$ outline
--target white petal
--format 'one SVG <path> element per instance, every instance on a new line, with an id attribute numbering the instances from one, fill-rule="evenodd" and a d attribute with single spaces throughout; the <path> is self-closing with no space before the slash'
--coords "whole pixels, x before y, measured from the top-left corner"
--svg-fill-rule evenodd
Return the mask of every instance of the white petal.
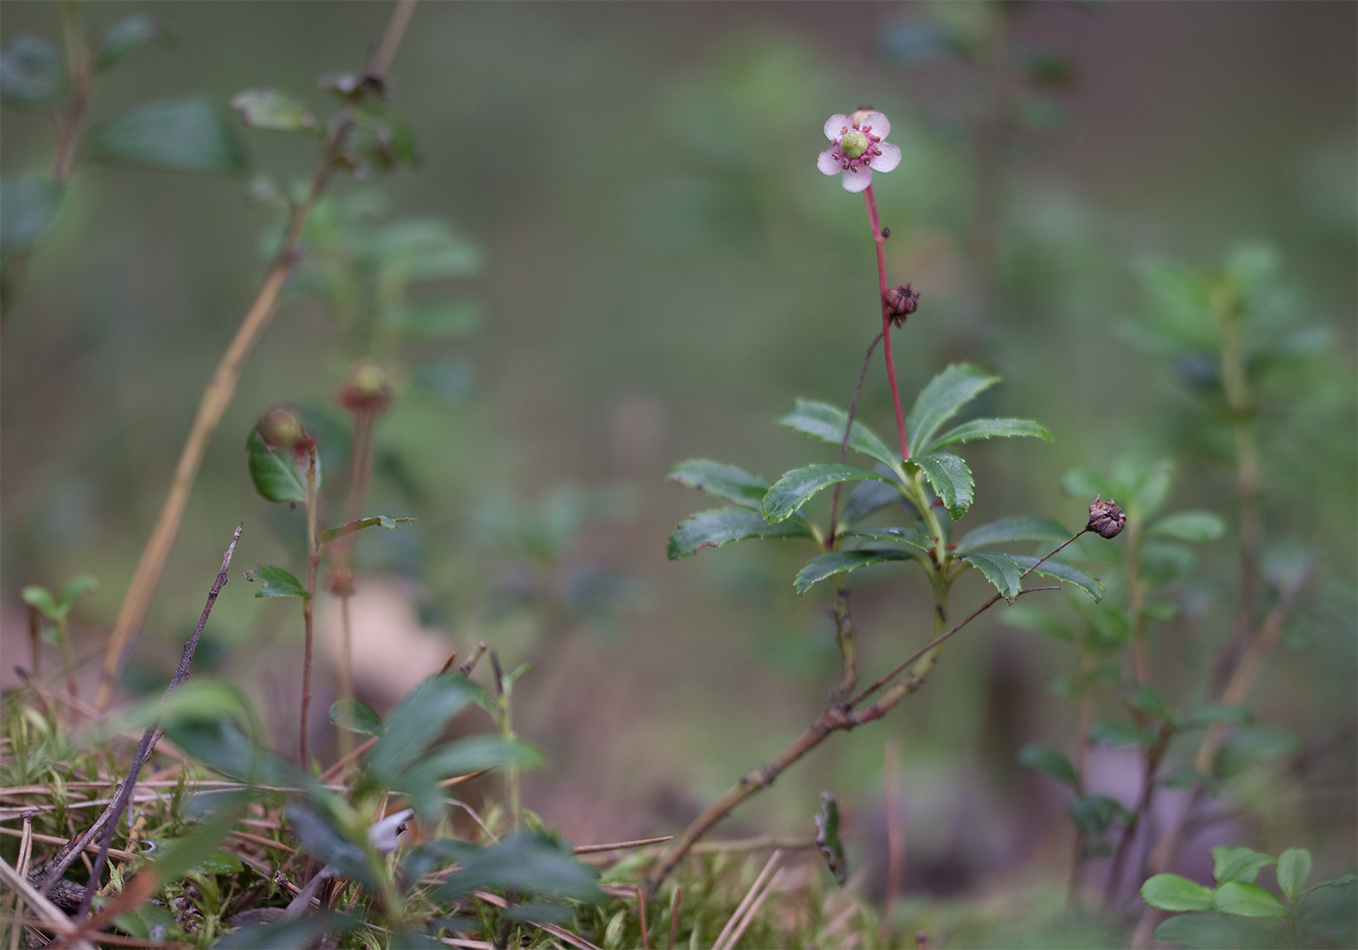
<path id="1" fill-rule="evenodd" d="M 872 169 L 879 172 L 888 172 L 896 168 L 901 159 L 901 151 L 898 146 L 883 142 L 878 144 L 881 154 L 873 157 L 870 163 Z"/>
<path id="2" fill-rule="evenodd" d="M 891 127 L 889 121 L 885 115 L 875 111 L 868 114 L 861 124 L 871 126 L 871 134 L 881 139 L 885 139 L 888 135 Z"/>
<path id="3" fill-rule="evenodd" d="M 845 190 L 853 193 L 862 192 L 871 184 L 872 174 L 870 169 L 860 166 L 858 171 L 845 170 L 842 175 L 842 183 Z"/>
<path id="4" fill-rule="evenodd" d="M 841 114 L 834 114 L 826 122 L 824 126 L 824 133 L 827 139 L 833 140 L 840 137 L 844 129 L 850 127 L 852 123 L 848 116 Z"/>
<path id="5" fill-rule="evenodd" d="M 817 168 L 823 173 L 827 175 L 838 174 L 841 170 L 841 163 L 838 153 L 838 149 L 832 147 L 819 153 L 817 161 Z"/>
<path id="6" fill-rule="evenodd" d="M 398 843 L 398 836 L 404 829 L 404 824 L 414 813 L 412 809 L 405 809 L 387 816 L 371 825 L 368 830 L 368 838 L 374 849 L 380 853 L 389 853 L 396 850 Z"/>

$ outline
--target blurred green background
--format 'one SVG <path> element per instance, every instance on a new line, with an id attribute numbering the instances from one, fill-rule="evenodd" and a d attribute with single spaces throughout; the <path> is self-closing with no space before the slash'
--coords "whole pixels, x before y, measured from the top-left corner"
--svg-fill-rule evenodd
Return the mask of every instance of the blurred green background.
<path id="1" fill-rule="evenodd" d="M 667 563 L 667 532 L 708 501 L 663 480 L 674 461 L 703 455 L 767 476 L 832 454 L 771 423 L 800 396 L 845 404 L 878 321 L 873 251 L 861 200 L 815 170 L 825 117 L 867 103 L 889 115 L 902 166 L 875 179 L 892 282 L 912 281 L 922 305 L 894 342 L 906 400 L 948 361 L 967 359 L 1004 376 L 984 409 L 1043 421 L 1055 443 L 1002 441 L 969 451 L 979 485 L 971 525 L 1005 514 L 1041 514 L 1078 527 L 1089 500 L 1063 497 L 1059 478 L 1072 466 L 1102 471 L 1120 453 L 1177 459 L 1173 505 L 1234 512 L 1230 477 L 1179 425 L 1185 396 L 1172 368 L 1125 345 L 1118 327 L 1146 307 L 1135 266 L 1147 254 L 1210 270 L 1244 239 L 1271 244 L 1309 322 L 1331 327 L 1330 355 L 1306 400 L 1275 406 L 1281 436 L 1265 459 L 1268 531 L 1316 545 L 1326 556 L 1324 621 L 1277 654 L 1253 702 L 1313 742 L 1354 716 L 1355 456 L 1354 395 L 1358 173 L 1358 7 L 1348 3 L 927 5 L 836 3 L 422 3 L 394 63 L 395 106 L 418 136 L 420 167 L 337 180 L 331 193 L 354 208 L 384 196 L 376 223 L 429 216 L 447 221 L 482 264 L 427 291 L 465 306 L 459 332 L 403 344 L 397 402 L 380 425 L 370 512 L 419 518 L 417 525 L 361 538 L 360 690 L 378 706 L 481 639 L 536 668 L 518 687 L 521 734 L 546 748 L 551 766 L 533 778 L 529 803 L 580 841 L 663 832 L 779 748 L 814 716 L 838 673 L 825 590 L 796 598 L 790 581 L 806 552 L 750 543 Z M 19 588 L 92 572 L 102 586 L 78 608 L 79 652 L 93 667 L 160 504 L 203 386 L 260 282 L 277 213 L 250 200 L 249 180 L 88 166 L 78 173 L 61 219 L 31 260 L 4 325 L 0 458 L 4 683 L 29 656 Z M 1069 737 L 1069 707 L 1043 691 L 1069 657 L 989 616 L 956 640 L 930 685 L 880 726 L 836 738 L 735 819 L 736 827 L 803 831 L 824 787 L 839 793 L 871 856 L 886 738 L 898 738 L 919 853 L 955 858 L 968 874 L 1044 855 L 1059 872 L 1066 845 L 1052 843 L 1013 757 L 1018 744 Z M 246 522 L 233 573 L 268 562 L 303 570 L 301 513 L 275 510 L 251 491 L 242 444 L 258 416 L 274 402 L 298 403 L 315 423 L 335 488 L 345 465 L 344 416 L 328 404 L 360 347 L 331 311 L 297 294 L 272 322 L 213 441 L 128 674 L 129 689 L 147 688 L 172 669 L 235 522 Z M 99 81 L 88 114 L 93 125 L 147 99 L 273 87 L 330 112 L 318 76 L 358 68 L 390 16 L 386 3 L 164 3 L 145 8 L 173 28 L 175 46 L 147 49 Z M 294 605 L 259 601 L 239 579 L 221 596 L 201 659 L 249 687 L 286 742 L 302 634 Z M 866 664 L 886 669 L 927 630 L 927 592 L 917 578 L 878 567 L 853 579 Z M 285 187 L 310 174 L 317 140 L 242 129 L 252 168 Z M 53 141 L 46 115 L 6 112 L 0 162 L 9 176 L 46 165 Z M 6 0 L 0 37 L 59 34 L 56 5 Z M 1352 770 L 1315 827 L 1341 828 L 1327 859 L 1339 866 L 1353 854 Z M 862 417 L 884 434 L 893 427 L 879 357 L 863 395 Z M 1203 559 L 1226 583 L 1234 565 L 1230 535 Z M 139 4 L 88 4 L 88 21 L 113 21 Z M 964 56 L 933 41 L 941 28 L 972 41 Z M 1170 666 L 1211 655 L 1214 642 L 1189 643 Z M 981 602 L 981 584 L 961 583 L 954 609 Z"/>

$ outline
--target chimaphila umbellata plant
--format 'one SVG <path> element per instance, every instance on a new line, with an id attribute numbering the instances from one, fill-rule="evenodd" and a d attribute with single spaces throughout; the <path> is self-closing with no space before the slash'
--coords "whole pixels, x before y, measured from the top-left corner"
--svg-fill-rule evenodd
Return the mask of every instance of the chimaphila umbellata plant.
<path id="1" fill-rule="evenodd" d="M 908 283 L 888 286 L 884 248 L 890 232 L 880 225 L 872 172 L 889 172 L 900 160 L 899 148 L 885 141 L 891 125 L 883 114 L 865 106 L 849 114 L 834 114 L 823 127 L 831 145 L 820 153 L 816 167 L 826 175 L 838 175 L 845 191 L 863 194 L 876 255 L 881 329 L 871 341 L 848 411 L 823 402 L 799 400 L 779 423 L 839 449 L 837 461 L 814 461 L 786 472 L 772 483 L 739 467 L 705 459 L 682 461 L 670 478 L 732 504 L 689 517 L 669 538 L 669 557 L 684 558 L 705 548 L 753 538 L 810 541 L 815 553 L 794 578 L 794 590 L 802 595 L 823 579 L 833 581 L 831 614 L 841 662 L 838 680 L 818 718 L 779 754 L 741 778 L 678 836 L 651 870 L 645 886 L 653 895 L 697 840 L 747 798 L 774 782 L 780 773 L 832 734 L 880 719 L 926 682 L 946 641 L 990 607 L 1048 587 L 1023 587 L 1024 578 L 1036 573 L 1074 587 L 1097 600 L 1103 591 L 1095 577 L 1053 557 L 1086 531 L 1113 539 L 1126 521 L 1114 499 L 1094 498 L 1084 525 L 1074 534 L 1052 518 L 1017 516 L 995 520 L 954 537 L 952 523 L 964 517 L 975 498 L 972 470 L 953 447 L 981 439 L 1024 436 L 1050 440 L 1049 430 L 1034 421 L 1016 418 L 979 418 L 952 425 L 953 418 L 1000 378 L 969 364 L 950 364 L 922 389 L 907 416 L 902 410 L 890 337 L 919 307 L 919 294 Z M 868 686 L 862 687 L 846 574 L 885 561 L 916 565 L 928 580 L 932 603 L 926 634 L 914 634 L 916 649 Z M 881 342 L 897 430 L 897 446 L 893 448 L 854 415 L 876 344 Z M 995 587 L 995 595 L 955 621 L 949 595 L 958 576 L 973 568 Z M 841 881 L 844 860 L 832 831 L 834 812 L 822 811 L 820 842 Z M 810 502 L 832 487 L 828 513 L 815 516 Z M 1042 544 L 1039 555 L 1011 553 L 1013 544 Z M 869 522 L 883 511 L 894 515 L 894 523 Z M 851 450 L 873 467 L 846 463 Z"/>

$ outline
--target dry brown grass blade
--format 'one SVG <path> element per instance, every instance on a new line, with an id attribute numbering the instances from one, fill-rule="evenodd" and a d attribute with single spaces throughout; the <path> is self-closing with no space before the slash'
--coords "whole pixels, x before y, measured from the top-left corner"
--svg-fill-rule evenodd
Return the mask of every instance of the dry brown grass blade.
<path id="1" fill-rule="evenodd" d="M 76 935 L 78 930 L 74 923 L 54 904 L 42 894 L 1 857 L 0 860 L 0 880 L 38 915 L 40 925 L 60 935 Z M 75 950 L 94 950 L 93 944 L 83 937 L 77 937 L 69 946 Z"/>
<path id="2" fill-rule="evenodd" d="M 741 926 L 741 921 L 750 906 L 754 904 L 765 883 L 772 875 L 783 854 L 782 850 L 775 850 L 762 869 L 714 943 L 714 950 L 719 950 L 726 945 L 728 938 L 735 929 Z"/>

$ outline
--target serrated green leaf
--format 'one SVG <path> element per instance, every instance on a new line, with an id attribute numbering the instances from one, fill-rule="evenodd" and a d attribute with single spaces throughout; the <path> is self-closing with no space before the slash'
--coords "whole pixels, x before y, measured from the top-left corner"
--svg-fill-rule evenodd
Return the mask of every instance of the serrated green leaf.
<path id="1" fill-rule="evenodd" d="M 135 51 L 154 41 L 159 41 L 164 45 L 169 45 L 173 38 L 168 28 L 161 22 L 140 14 L 134 14 L 120 20 L 103 32 L 96 59 L 96 69 L 101 72 L 110 68 Z"/>
<path id="2" fill-rule="evenodd" d="M 275 503 L 306 502 L 308 497 L 307 484 L 307 471 L 309 460 L 305 454 L 286 446 L 272 447 L 264 438 L 258 426 L 250 432 L 247 442 L 249 470 L 256 491 L 265 499 Z M 320 486 L 319 454 L 317 460 L 317 490 Z"/>
<path id="3" fill-rule="evenodd" d="M 5 257 L 31 248 L 46 234 L 60 212 L 65 190 L 37 172 L 0 180 L 0 255 Z"/>
<path id="4" fill-rule="evenodd" d="M 737 467 L 706 459 L 691 459 L 678 463 L 667 476 L 679 484 L 735 503 L 743 507 L 758 511 L 762 510 L 763 498 L 770 485 L 766 480 Z"/>
<path id="5" fill-rule="evenodd" d="M 1312 867 L 1312 857 L 1308 849 L 1291 847 L 1278 856 L 1276 873 L 1279 886 L 1288 897 L 1295 901 L 1303 891 Z"/>
<path id="6" fill-rule="evenodd" d="M 423 681 L 389 716 L 384 734 L 364 757 L 373 776 L 387 783 L 424 756 L 425 750 L 443 731 L 452 718 L 478 698 L 480 690 L 463 677 L 451 673 L 433 676 Z"/>
<path id="7" fill-rule="evenodd" d="M 869 565 L 886 561 L 898 561 L 914 559 L 917 555 L 899 550 L 870 549 L 862 550 L 831 552 L 815 557 L 803 567 L 794 580 L 794 588 L 798 594 L 802 594 L 817 582 L 839 573 L 850 572 Z"/>
<path id="8" fill-rule="evenodd" d="M 137 107 L 90 131 L 84 142 L 85 156 L 92 162 L 185 172 L 235 174 L 246 170 L 246 156 L 231 124 L 221 110 L 201 98 L 184 98 L 152 102 Z"/>
<path id="9" fill-rule="evenodd" d="M 922 531 L 910 526 L 887 526 L 878 528 L 854 529 L 845 532 L 845 536 L 875 540 L 893 541 L 907 544 L 923 552 L 932 551 L 933 543 Z"/>
<path id="10" fill-rule="evenodd" d="M 1100 744 L 1114 747 L 1134 745 L 1151 746 L 1156 742 L 1155 736 L 1130 724 L 1112 721 L 1100 721 L 1091 725 L 1088 734 L 1089 744 Z"/>
<path id="11" fill-rule="evenodd" d="M 1219 538 L 1225 531 L 1225 521 L 1213 512 L 1193 510 L 1175 513 L 1157 521 L 1149 527 L 1146 534 L 1164 536 L 1191 542 L 1205 542 Z"/>
<path id="12" fill-rule="evenodd" d="M 350 731 L 371 736 L 381 735 L 383 730 L 379 717 L 369 706 L 357 700 L 351 699 L 341 699 L 332 704 L 329 713 L 330 722 L 337 727 Z"/>
<path id="13" fill-rule="evenodd" d="M 1107 796 L 1100 795 L 1073 796 L 1067 803 L 1067 812 L 1076 825 L 1089 834 L 1095 836 L 1101 835 L 1110 828 L 1115 821 L 1128 815 L 1127 809 L 1119 802 Z"/>
<path id="14" fill-rule="evenodd" d="M 1015 560 L 1008 555 L 997 552 L 984 552 L 974 551 L 962 556 L 962 560 L 972 565 L 991 583 L 1007 602 L 1012 603 L 1020 590 L 1021 569 Z"/>
<path id="15" fill-rule="evenodd" d="M 1012 418 L 987 418 L 968 421 L 954 428 L 936 439 L 923 448 L 926 453 L 931 453 L 939 449 L 955 444 L 1001 437 L 1033 437 L 1052 442 L 1051 434 L 1045 427 L 1031 420 Z M 912 445 L 912 451 L 917 451 L 916 447 Z"/>
<path id="16" fill-rule="evenodd" d="M 64 611 L 60 610 L 50 591 L 40 585 L 28 585 L 21 590 L 21 600 L 37 609 L 48 619 L 56 620 L 66 615 Z"/>
<path id="17" fill-rule="evenodd" d="M 65 90 L 67 84 L 65 66 L 61 53 L 55 44 L 44 38 L 28 34 L 20 34 L 0 55 L 0 98 L 6 105 L 24 108 L 40 108 Z"/>
<path id="18" fill-rule="evenodd" d="M 833 463 L 820 463 L 788 471 L 769 488 L 763 498 L 762 507 L 764 518 L 773 523 L 781 522 L 795 513 L 818 492 L 829 486 L 847 481 L 874 480 L 891 483 L 890 479 L 871 470 Z"/>
<path id="19" fill-rule="evenodd" d="M 1042 541 L 1063 542 L 1073 534 L 1058 522 L 1047 518 L 1027 516 L 1018 516 L 999 519 L 980 526 L 964 535 L 958 542 L 954 550 L 959 554 L 986 546 L 1018 541 Z"/>
<path id="20" fill-rule="evenodd" d="M 969 364 L 952 364 L 936 376 L 919 394 L 906 421 L 907 434 L 912 453 L 916 456 L 932 454 L 930 445 L 939 428 L 959 411 L 961 407 L 987 389 L 1000 381 L 1000 377 L 988 374 Z"/>
<path id="21" fill-rule="evenodd" d="M 1161 910 L 1172 911 L 1205 911 L 1213 909 L 1213 892 L 1204 886 L 1175 874 L 1157 874 L 1148 879 L 1141 888 L 1141 895 L 1146 904 Z"/>
<path id="22" fill-rule="evenodd" d="M 1014 555 L 1013 558 L 1024 571 L 1060 580 L 1073 585 L 1084 591 L 1096 602 L 1102 600 L 1103 590 L 1102 583 L 1087 573 L 1066 563 L 1049 559 L 1037 566 L 1039 558 L 1034 557 Z"/>
<path id="23" fill-rule="evenodd" d="M 779 538 L 810 537 L 810 533 L 800 521 L 789 520 L 774 524 L 765 520 L 760 512 L 736 507 L 705 511 L 694 515 L 677 526 L 670 536 L 668 543 L 668 557 L 672 560 L 689 556 L 706 547 L 718 547 L 730 542 L 754 538 Z"/>
<path id="24" fill-rule="evenodd" d="M 285 569 L 277 566 L 264 566 L 254 570 L 246 571 L 244 576 L 249 581 L 260 581 L 263 587 L 255 593 L 256 598 L 271 597 L 300 597 L 305 599 L 311 596 L 297 578 Z"/>
<path id="25" fill-rule="evenodd" d="M 822 807 L 814 820 L 818 830 L 816 841 L 832 874 L 841 886 L 845 884 L 847 877 L 847 862 L 842 842 L 839 837 L 839 811 L 837 801 L 834 796 L 827 792 L 822 792 Z"/>
<path id="26" fill-rule="evenodd" d="M 972 503 L 974 481 L 970 469 L 960 457 L 944 452 L 913 458 L 909 461 L 923 471 L 927 480 L 954 520 L 961 518 Z"/>
<path id="27" fill-rule="evenodd" d="M 1180 731 L 1202 728 L 1212 724 L 1241 725 L 1250 725 L 1253 721 L 1253 715 L 1246 707 L 1222 704 L 1210 704 L 1190 711 L 1180 718 L 1178 725 Z"/>
<path id="28" fill-rule="evenodd" d="M 1047 774 L 1072 787 L 1077 787 L 1079 783 L 1075 770 L 1069 759 L 1061 752 L 1048 746 L 1034 744 L 1025 746 L 1018 752 L 1018 760 L 1021 765 Z"/>
<path id="29" fill-rule="evenodd" d="M 1219 885 L 1232 881 L 1240 881 L 1252 884 L 1256 881 L 1259 870 L 1274 863 L 1274 858 L 1270 855 L 1245 847 L 1230 847 L 1223 846 L 1211 848 L 1214 862 L 1213 878 Z"/>
<path id="30" fill-rule="evenodd" d="M 1257 885 L 1240 881 L 1231 881 L 1219 886 L 1216 891 L 1213 909 L 1223 913 L 1254 918 L 1280 918 L 1289 915 L 1286 906 L 1274 895 Z"/>
<path id="31" fill-rule="evenodd" d="M 902 502 L 903 496 L 895 484 L 886 484 L 874 481 L 864 481 L 857 484 L 849 495 L 840 514 L 840 525 L 847 526 L 856 524 L 883 508 Z M 886 466 L 881 466 L 877 469 L 881 472 Z"/>
<path id="32" fill-rule="evenodd" d="M 355 520 L 340 526 L 323 531 L 321 535 L 321 543 L 325 544 L 345 535 L 350 534 L 369 527 L 378 526 L 393 530 L 397 528 L 398 524 L 407 523 L 414 523 L 416 519 L 407 517 L 393 518 L 383 515 L 378 515 Z"/>
<path id="33" fill-rule="evenodd" d="M 848 420 L 846 412 L 826 403 L 799 399 L 791 412 L 777 420 L 779 424 L 817 439 L 836 445 L 841 445 Z M 898 454 L 892 451 L 883 440 L 861 422 L 855 419 L 850 433 L 849 448 L 893 468 L 901 463 Z"/>
<path id="34" fill-rule="evenodd" d="M 239 93 L 230 100 L 230 107 L 239 114 L 245 125 L 263 130 L 322 135 L 325 131 L 324 127 L 313 114 L 297 101 L 272 89 L 252 89 Z"/>

